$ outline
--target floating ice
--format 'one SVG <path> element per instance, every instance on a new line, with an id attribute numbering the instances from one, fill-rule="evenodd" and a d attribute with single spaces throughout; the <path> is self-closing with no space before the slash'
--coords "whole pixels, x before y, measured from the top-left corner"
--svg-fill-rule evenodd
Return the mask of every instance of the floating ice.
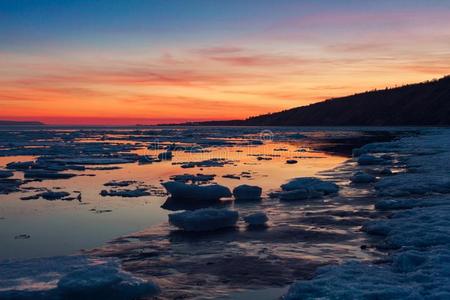
<path id="1" fill-rule="evenodd" d="M 361 171 L 358 171 L 351 177 L 351 181 L 354 183 L 371 183 L 376 181 L 376 180 L 375 176 L 371 175 Z"/>
<path id="2" fill-rule="evenodd" d="M 44 179 L 66 179 L 71 178 L 77 176 L 76 174 L 70 173 L 61 173 L 54 171 L 45 170 L 39 169 L 31 169 L 29 170 L 25 170 L 24 172 L 24 176 L 25 178 Z"/>
<path id="3" fill-rule="evenodd" d="M 114 196 L 130 198 L 133 197 L 137 197 L 148 196 L 152 194 L 145 188 L 137 188 L 135 189 L 113 190 L 108 191 L 103 189 L 100 193 L 101 196 Z"/>
<path id="4" fill-rule="evenodd" d="M 171 160 L 173 158 L 173 154 L 172 151 L 167 151 L 165 152 L 159 153 L 158 155 L 158 159 L 163 160 Z"/>
<path id="5" fill-rule="evenodd" d="M 359 165 L 375 165 L 384 164 L 385 162 L 385 160 L 381 158 L 372 155 L 366 154 L 362 154 L 362 155 L 358 157 L 357 161 Z"/>
<path id="6" fill-rule="evenodd" d="M 279 197 L 280 200 L 287 201 L 304 200 L 310 198 L 310 194 L 308 190 L 304 189 L 297 189 L 295 190 L 287 191 L 276 193 L 275 196 Z"/>
<path id="7" fill-rule="evenodd" d="M 156 284 L 134 277 L 130 274 L 121 270 L 117 266 L 101 265 L 93 265 L 70 273 L 62 277 L 58 283 L 57 288 L 63 299 L 134 299 L 146 296 L 154 296 L 159 293 L 159 289 Z"/>
<path id="8" fill-rule="evenodd" d="M 12 162 L 7 164 L 6 167 L 7 169 L 20 170 L 25 170 L 30 168 L 34 165 L 34 161 L 27 161 L 23 162 Z"/>
<path id="9" fill-rule="evenodd" d="M 67 197 L 71 194 L 67 192 L 59 191 L 56 192 L 54 191 L 49 190 L 30 196 L 21 197 L 20 199 L 23 200 L 36 200 L 42 198 L 50 201 L 62 199 L 63 200 L 72 200 L 75 198 L 69 198 Z"/>
<path id="10" fill-rule="evenodd" d="M 18 191 L 20 186 L 23 182 L 22 181 L 18 179 L 13 179 L 8 178 L 4 179 L 0 179 L 0 194 L 7 194 Z"/>
<path id="11" fill-rule="evenodd" d="M 197 167 L 201 168 L 208 167 L 222 167 L 227 164 L 231 164 L 233 162 L 228 160 L 217 158 L 213 158 L 207 160 L 195 162 L 185 162 L 181 163 L 181 167 L 184 168 L 192 168 Z"/>
<path id="12" fill-rule="evenodd" d="M 92 260 L 84 256 L 63 256 L 55 257 L 32 259 L 21 261 L 14 260 L 0 262 L 0 299 L 48 300 L 83 299 L 91 300 L 98 299 L 125 300 L 156 296 L 160 291 L 158 285 L 152 282 L 135 277 L 129 273 L 122 270 L 115 260 L 96 259 Z"/>
<path id="13" fill-rule="evenodd" d="M 310 192 L 319 192 L 325 195 L 337 193 L 340 188 L 335 183 L 324 181 L 320 179 L 312 177 L 301 177 L 297 178 L 291 179 L 288 183 L 281 185 L 282 191 L 291 191 L 295 190 L 304 189 Z"/>
<path id="14" fill-rule="evenodd" d="M 227 197 L 231 197 L 232 194 L 228 188 L 224 186 L 216 184 L 206 185 L 201 185 L 187 184 L 182 182 L 174 181 L 163 182 L 162 184 L 167 191 L 173 199 L 187 200 L 202 201 L 216 201 L 222 198 Z"/>
<path id="15" fill-rule="evenodd" d="M 69 164 L 91 165 L 98 165 L 117 164 L 130 163 L 134 161 L 134 160 L 128 158 L 112 157 L 78 157 L 74 158 L 67 158 L 54 160 L 61 162 Z"/>
<path id="16" fill-rule="evenodd" d="M 417 207 L 424 207 L 441 205 L 450 204 L 450 199 L 444 198 L 443 199 L 439 198 L 427 198 L 423 199 L 384 199 L 380 200 L 375 203 L 375 208 L 379 210 L 392 210 L 409 209 Z"/>
<path id="17" fill-rule="evenodd" d="M 243 184 L 245 185 L 240 185 L 233 189 L 233 195 L 236 200 L 257 200 L 261 198 L 262 191 L 262 187 L 247 185 Z"/>
<path id="18" fill-rule="evenodd" d="M 392 170 L 388 168 L 384 168 L 380 170 L 378 170 L 378 173 L 381 175 L 392 175 Z"/>
<path id="19" fill-rule="evenodd" d="M 265 212 L 258 212 L 246 216 L 244 217 L 244 221 L 250 226 L 265 226 L 268 220 L 269 220 Z"/>
<path id="20" fill-rule="evenodd" d="M 130 180 L 124 181 L 119 181 L 113 180 L 104 184 L 104 186 L 122 187 L 125 187 L 133 184 L 137 182 L 135 181 Z"/>
<path id="21" fill-rule="evenodd" d="M 197 175 L 189 174 L 182 174 L 180 175 L 174 175 L 170 177 L 171 180 L 183 182 L 189 182 L 189 181 L 193 183 L 201 182 L 202 183 L 210 181 L 214 179 L 216 175 L 212 174 L 195 174 Z"/>
<path id="22" fill-rule="evenodd" d="M 239 175 L 231 174 L 224 174 L 226 175 L 222 175 L 222 179 L 223 178 L 233 179 L 240 180 L 240 176 Z"/>
<path id="23" fill-rule="evenodd" d="M 8 178 L 13 176 L 14 174 L 13 172 L 6 170 L 0 170 L 0 178 Z"/>
<path id="24" fill-rule="evenodd" d="M 186 231 L 211 231 L 229 227 L 234 227 L 239 217 L 239 215 L 237 211 L 228 210 L 224 209 L 204 208 L 198 210 L 181 212 L 179 213 L 169 214 L 169 222 L 174 225 Z"/>

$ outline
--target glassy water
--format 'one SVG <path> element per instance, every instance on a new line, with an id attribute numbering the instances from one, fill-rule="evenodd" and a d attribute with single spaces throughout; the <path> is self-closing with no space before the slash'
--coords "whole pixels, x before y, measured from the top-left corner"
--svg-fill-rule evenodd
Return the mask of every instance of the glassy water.
<path id="1" fill-rule="evenodd" d="M 0 196 L 0 259 L 41 257 L 74 254 L 85 248 L 84 254 L 119 258 L 126 270 L 145 278 L 157 279 L 165 292 L 161 298 L 185 297 L 190 298 L 215 297 L 247 289 L 270 288 L 271 293 L 278 293 L 294 278 L 308 278 L 318 266 L 346 258 L 368 259 L 373 253 L 361 251 L 360 246 L 365 239 L 356 229 L 370 216 L 368 203 L 364 202 L 365 193 L 359 194 L 349 186 L 348 181 L 338 176 L 346 169 L 330 173 L 324 172 L 343 164 L 349 157 L 349 143 L 353 147 L 385 136 L 379 132 L 360 129 L 286 128 L 151 128 L 49 128 L 39 130 L 7 129 L 0 130 L 0 169 L 8 168 L 15 173 L 13 177 L 0 180 L 3 184 L 12 178 L 19 181 L 14 192 L 1 185 Z M 265 211 L 270 219 L 268 229 L 252 231 L 240 220 L 236 229 L 204 234 L 185 234 L 167 224 L 167 215 L 173 211 L 194 208 L 172 203 L 161 186 L 161 182 L 171 180 L 172 175 L 195 174 L 214 175 L 210 183 L 219 183 L 232 189 L 241 184 L 257 185 L 263 188 L 263 199 L 257 202 L 237 203 L 225 198 L 220 205 L 235 209 L 242 215 L 258 211 Z M 293 203 L 284 203 L 269 197 L 270 193 L 279 189 L 280 185 L 294 177 L 316 176 L 331 179 L 341 185 L 343 197 L 339 196 Z M 123 191 L 140 189 L 149 194 L 138 197 L 129 197 L 102 195 L 102 191 Z M 70 179 L 41 179 L 33 177 L 33 169 L 46 174 L 73 174 Z M 58 199 L 48 200 L 38 196 L 47 191 L 68 193 Z M 6 166 L 12 162 L 22 162 L 33 161 L 28 167 Z M 111 181 L 131 181 L 121 186 L 104 186 Z M 247 297 L 237 293 L 234 298 Z M 171 159 L 165 154 L 171 152 Z M 202 289 L 192 289 L 196 285 Z"/>

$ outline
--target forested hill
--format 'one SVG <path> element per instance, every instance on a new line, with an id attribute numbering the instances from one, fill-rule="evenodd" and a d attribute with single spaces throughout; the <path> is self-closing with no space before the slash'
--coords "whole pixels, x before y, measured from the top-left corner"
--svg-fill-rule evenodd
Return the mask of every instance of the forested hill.
<path id="1" fill-rule="evenodd" d="M 349 96 L 331 99 L 306 106 L 299 107 L 279 112 L 252 117 L 245 120 L 221 121 L 190 123 L 190 125 L 211 125 L 286 126 L 357 126 L 361 125 L 370 126 L 390 126 L 413 125 L 423 126 L 432 125 L 450 125 L 450 75 L 440 79 L 388 89 L 370 91 Z"/>

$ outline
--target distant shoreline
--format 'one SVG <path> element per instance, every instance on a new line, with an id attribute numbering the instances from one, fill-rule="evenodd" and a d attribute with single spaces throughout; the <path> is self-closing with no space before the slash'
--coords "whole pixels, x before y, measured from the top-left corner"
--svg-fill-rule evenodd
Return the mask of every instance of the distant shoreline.
<path id="1" fill-rule="evenodd" d="M 17 126 L 17 125 L 21 126 L 25 125 L 32 126 L 43 126 L 47 125 L 43 123 L 38 121 L 14 121 L 4 120 L 0 120 L 0 126 Z"/>

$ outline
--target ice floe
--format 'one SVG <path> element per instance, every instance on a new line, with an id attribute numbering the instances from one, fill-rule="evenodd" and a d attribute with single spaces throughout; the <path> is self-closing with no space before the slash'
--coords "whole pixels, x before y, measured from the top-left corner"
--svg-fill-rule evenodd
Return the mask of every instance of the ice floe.
<path id="1" fill-rule="evenodd" d="M 183 230 L 188 231 L 211 231 L 235 226 L 237 221 L 238 221 L 239 215 L 237 211 L 223 209 L 207 208 L 191 211 L 187 211 L 173 214 L 169 214 L 169 222 L 173 225 Z"/>
<path id="2" fill-rule="evenodd" d="M 41 179 L 66 179 L 71 178 L 77 176 L 76 174 L 70 173 L 61 173 L 56 171 L 52 171 L 39 169 L 31 169 L 29 170 L 25 170 L 24 173 L 24 177 L 26 178 Z"/>
<path id="3" fill-rule="evenodd" d="M 223 166 L 228 164 L 232 164 L 233 162 L 229 160 L 218 158 L 212 158 L 214 159 L 210 159 L 196 162 L 186 162 L 178 163 L 176 164 L 180 164 L 182 168 L 192 168 L 196 167 L 200 168 L 211 167 L 223 167 Z"/>
<path id="4" fill-rule="evenodd" d="M 236 200 L 259 200 L 261 197 L 262 192 L 262 188 L 258 186 L 254 186 L 243 184 L 245 185 L 240 185 L 233 189 L 233 195 Z"/>
<path id="5" fill-rule="evenodd" d="M 261 212 L 256 212 L 258 213 L 254 213 L 244 216 L 243 218 L 246 223 L 250 226 L 265 226 L 269 219 L 266 214 L 267 213 Z"/>
<path id="6" fill-rule="evenodd" d="M 12 177 L 15 174 L 11 171 L 7 170 L 0 170 L 0 179 Z"/>
<path id="7" fill-rule="evenodd" d="M 288 183 L 281 185 L 282 191 L 290 191 L 303 189 L 312 192 L 317 192 L 321 193 L 325 195 L 337 193 L 339 191 L 339 187 L 337 184 L 319 179 L 320 178 L 308 177 L 302 177 L 298 178 L 291 179 Z"/>
<path id="8" fill-rule="evenodd" d="M 183 182 L 201 183 L 205 183 L 214 179 L 216 175 L 212 174 L 195 174 L 197 175 L 191 174 L 181 174 L 179 175 L 174 175 L 170 177 L 171 180 Z"/>
<path id="9" fill-rule="evenodd" d="M 101 299 L 122 300 L 156 296 L 161 291 L 156 283 L 136 277 L 122 270 L 118 263 L 112 259 L 93 259 L 83 256 L 61 256 L 59 257 L 38 258 L 21 261 L 9 260 L 0 262 L 0 299 L 49 300 L 80 299 Z"/>
<path id="10" fill-rule="evenodd" d="M 7 164 L 6 167 L 7 169 L 18 170 L 24 170 L 29 169 L 34 165 L 34 161 L 26 161 L 22 162 L 12 162 Z"/>
<path id="11" fill-rule="evenodd" d="M 136 188 L 134 189 L 113 190 L 102 190 L 100 193 L 101 196 L 114 196 L 130 198 L 148 196 L 152 194 L 145 188 Z"/>
<path id="12" fill-rule="evenodd" d="M 6 179 L 0 179 L 0 194 L 7 194 L 18 191 L 20 186 L 23 184 L 23 181 L 18 179 L 4 178 Z"/>
<path id="13" fill-rule="evenodd" d="M 231 197 L 232 195 L 230 191 L 227 187 L 217 184 L 203 185 L 187 184 L 183 182 L 175 181 L 169 181 L 167 182 L 161 183 L 173 199 L 185 200 L 204 201 L 215 201 L 227 197 Z"/>
<path id="14" fill-rule="evenodd" d="M 386 163 L 387 162 L 383 159 L 379 157 L 374 156 L 374 155 L 367 154 L 363 154 L 357 158 L 357 161 L 359 165 L 378 165 Z"/>
<path id="15" fill-rule="evenodd" d="M 362 171 L 357 171 L 359 172 L 354 173 L 350 179 L 351 179 L 351 182 L 356 183 L 371 183 L 376 181 L 376 177 L 370 174 L 366 173 Z"/>
<path id="16" fill-rule="evenodd" d="M 73 200 L 76 198 L 67 197 L 70 196 L 70 193 L 62 191 L 54 191 L 48 190 L 31 196 L 26 196 L 19 198 L 22 200 L 36 200 L 41 198 L 47 200 L 51 201 L 56 200 Z"/>
<path id="17" fill-rule="evenodd" d="M 171 160 L 173 157 L 173 152 L 171 151 L 165 151 L 167 152 L 163 152 L 159 154 L 158 155 L 158 159 L 163 160 Z"/>

